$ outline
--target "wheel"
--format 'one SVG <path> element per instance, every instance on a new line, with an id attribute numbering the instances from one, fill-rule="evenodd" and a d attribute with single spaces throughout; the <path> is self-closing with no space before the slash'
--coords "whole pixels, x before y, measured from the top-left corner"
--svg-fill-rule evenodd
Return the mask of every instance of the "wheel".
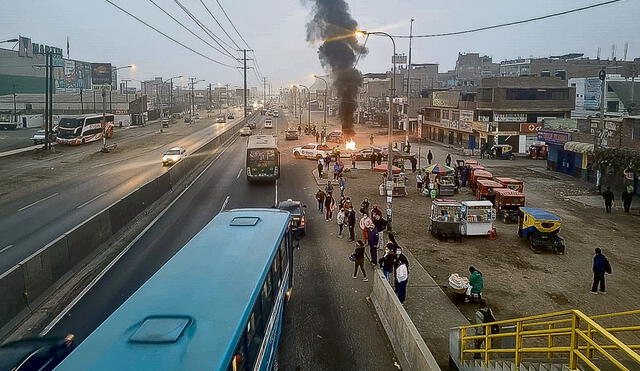
<path id="1" fill-rule="evenodd" d="M 85 144 L 85 138 L 83 138 L 81 142 L 83 144 Z"/>
<path id="2" fill-rule="evenodd" d="M 296 159 L 300 159 L 301 157 L 300 153 L 296 151 L 295 153 L 294 151 L 294 156 Z"/>
<path id="3" fill-rule="evenodd" d="M 512 154 L 509 158 L 511 160 L 515 160 L 515 155 Z"/>

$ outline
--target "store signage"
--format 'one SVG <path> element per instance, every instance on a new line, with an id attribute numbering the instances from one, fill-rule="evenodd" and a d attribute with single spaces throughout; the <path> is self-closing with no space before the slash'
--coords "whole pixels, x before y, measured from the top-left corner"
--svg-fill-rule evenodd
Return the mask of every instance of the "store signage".
<path id="1" fill-rule="evenodd" d="M 31 43 L 32 47 L 33 54 L 41 54 L 50 53 L 56 55 L 62 56 L 63 52 L 61 48 L 40 44 L 35 43 Z"/>
<path id="2" fill-rule="evenodd" d="M 471 110 L 461 110 L 459 111 L 460 117 L 460 122 L 472 122 L 473 120 L 473 111 Z"/>
<path id="3" fill-rule="evenodd" d="M 489 130 L 489 124 L 486 122 L 472 122 L 471 125 L 471 127 L 473 131 L 484 132 L 488 132 Z"/>
<path id="4" fill-rule="evenodd" d="M 472 126 L 472 122 L 460 121 L 459 124 L 459 130 L 465 132 L 471 133 L 473 130 Z"/>
<path id="5" fill-rule="evenodd" d="M 437 91 L 432 93 L 433 95 L 432 102 L 432 106 L 437 107 L 448 107 L 457 108 L 459 100 L 460 93 L 457 91 Z"/>
<path id="6" fill-rule="evenodd" d="M 526 114 L 516 113 L 494 113 L 494 122 L 526 122 L 527 120 L 527 116 Z"/>
<path id="7" fill-rule="evenodd" d="M 520 126 L 520 133 L 536 133 L 545 126 L 543 125 L 545 124 L 537 123 L 521 123 Z"/>
<path id="8" fill-rule="evenodd" d="M 540 129 L 537 133 L 537 137 L 538 141 L 543 141 L 549 144 L 563 145 L 570 140 L 570 133 L 551 130 L 545 129 Z"/>
<path id="9" fill-rule="evenodd" d="M 489 116 L 479 115 L 478 117 L 478 121 L 483 122 L 490 122 L 490 118 Z"/>

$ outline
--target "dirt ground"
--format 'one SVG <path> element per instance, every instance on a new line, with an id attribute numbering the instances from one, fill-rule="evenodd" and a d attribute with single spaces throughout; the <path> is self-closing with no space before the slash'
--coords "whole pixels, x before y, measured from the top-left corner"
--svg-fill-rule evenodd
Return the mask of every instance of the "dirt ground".
<path id="1" fill-rule="evenodd" d="M 440 242 L 428 232 L 431 200 L 418 194 L 414 175 L 409 172 L 408 196 L 394 198 L 394 229 L 401 245 L 408 247 L 433 278 L 447 292 L 447 278 L 454 272 L 467 275 L 469 266 L 473 265 L 482 272 L 485 278 L 485 287 L 483 295 L 499 320 L 568 309 L 578 309 L 589 315 L 637 309 L 640 298 L 635 270 L 640 260 L 640 232 L 637 227 L 640 220 L 637 210 L 627 216 L 618 208 L 611 214 L 605 214 L 604 207 L 594 207 L 578 201 L 582 198 L 594 200 L 593 186 L 567 176 L 545 170 L 545 161 L 519 158 L 515 161 L 499 160 L 478 160 L 495 175 L 513 177 L 524 181 L 527 206 L 544 208 L 559 215 L 564 222 L 560 234 L 565 239 L 566 255 L 560 255 L 550 252 L 537 253 L 529 249 L 528 244 L 517 236 L 517 225 L 495 222 L 499 238 L 492 240 L 482 237 L 467 237 L 461 242 Z M 385 199 L 377 194 L 381 176 L 368 170 L 358 169 L 347 174 L 347 193 L 357 206 L 365 196 L 373 203 L 385 208 Z M 600 247 L 611 262 L 614 274 L 607 276 L 607 295 L 593 295 L 589 293 L 592 280 L 591 266 L 594 247 Z M 386 145 L 385 128 L 367 128 L 356 126 L 358 147 L 368 145 L 370 132 L 375 134 L 375 145 Z M 426 166 L 425 153 L 428 148 L 433 152 L 435 162 L 444 163 L 448 148 L 435 144 L 422 144 L 422 167 Z M 459 308 L 469 319 L 478 306 L 472 304 L 459 304 Z M 473 200 L 474 196 L 469 189 L 463 189 L 454 198 L 458 200 Z M 411 152 L 418 153 L 417 143 L 413 143 Z M 465 157 L 452 153 L 453 160 Z"/>

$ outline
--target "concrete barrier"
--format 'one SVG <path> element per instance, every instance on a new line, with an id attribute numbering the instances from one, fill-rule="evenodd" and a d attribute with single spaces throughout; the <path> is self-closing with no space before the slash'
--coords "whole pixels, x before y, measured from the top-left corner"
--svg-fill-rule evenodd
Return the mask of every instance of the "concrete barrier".
<path id="1" fill-rule="evenodd" d="M 420 334 L 402 305 L 399 301 L 393 289 L 383 275 L 381 270 L 376 269 L 374 273 L 374 279 L 371 297 L 372 302 L 390 341 L 401 366 L 403 371 L 432 371 L 441 370 L 431 352 L 422 338 Z"/>
<path id="2" fill-rule="evenodd" d="M 212 154 L 227 140 L 235 135 L 241 127 L 245 125 L 246 120 L 242 120 L 228 130 L 195 150 L 192 154 L 155 179 L 151 180 L 100 212 L 51 242 L 0 276 L 0 337 L 7 332 L 45 298 L 48 290 L 98 247 L 126 225 L 149 206 L 173 188 L 182 178 L 202 161 Z"/>

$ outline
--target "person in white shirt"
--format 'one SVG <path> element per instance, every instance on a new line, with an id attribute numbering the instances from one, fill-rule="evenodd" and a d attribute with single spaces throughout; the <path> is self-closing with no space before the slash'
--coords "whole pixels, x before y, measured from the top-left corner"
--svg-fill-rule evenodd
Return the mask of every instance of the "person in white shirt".
<path id="1" fill-rule="evenodd" d="M 338 238 L 342 238 L 343 236 L 343 228 L 345 223 L 346 217 L 346 211 L 342 208 L 341 208 L 337 215 L 337 222 L 339 229 Z"/>
<path id="2" fill-rule="evenodd" d="M 398 298 L 401 303 L 404 303 L 406 299 L 406 292 L 408 280 L 408 261 L 406 256 L 400 254 L 397 258 L 398 260 L 398 265 L 396 269 L 396 291 Z"/>

